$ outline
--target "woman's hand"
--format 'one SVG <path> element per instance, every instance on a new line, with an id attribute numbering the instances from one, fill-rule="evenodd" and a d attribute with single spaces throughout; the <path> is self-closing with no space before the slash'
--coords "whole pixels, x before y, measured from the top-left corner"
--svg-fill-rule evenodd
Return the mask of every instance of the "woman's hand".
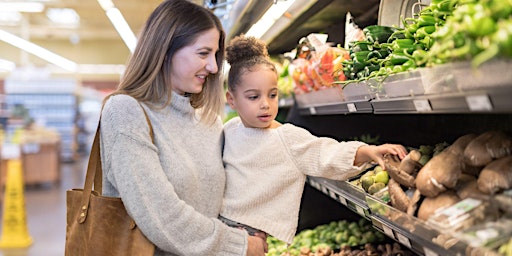
<path id="1" fill-rule="evenodd" d="M 396 155 L 401 159 L 402 159 L 407 155 L 407 151 L 404 146 L 396 144 L 383 144 L 381 145 L 367 145 L 359 147 L 356 153 L 354 164 L 358 166 L 365 162 L 373 161 L 379 164 L 383 168 L 385 168 L 383 157 L 387 153 L 391 154 Z"/>
<path id="2" fill-rule="evenodd" d="M 249 236 L 248 239 L 248 243 L 247 256 L 265 256 L 265 253 L 268 252 L 268 245 L 264 239 L 260 236 L 258 235 L 259 233 L 254 236 Z"/>

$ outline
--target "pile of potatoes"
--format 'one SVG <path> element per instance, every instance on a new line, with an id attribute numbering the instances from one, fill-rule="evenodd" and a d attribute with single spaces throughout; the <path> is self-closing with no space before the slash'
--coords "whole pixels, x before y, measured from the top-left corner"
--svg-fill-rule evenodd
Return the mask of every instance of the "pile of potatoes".
<path id="1" fill-rule="evenodd" d="M 512 136 L 502 131 L 488 131 L 481 134 L 467 134 L 460 137 L 453 143 L 424 163 L 420 161 L 422 154 L 416 150 L 411 150 L 406 158 L 400 160 L 391 155 L 385 155 L 386 169 L 391 177 L 388 186 L 392 206 L 426 221 L 437 209 L 450 206 L 468 197 L 479 199 L 491 204 L 496 215 L 504 213 L 510 215 L 510 205 L 501 205 L 498 200 L 494 200 L 497 194 L 512 188 Z"/>

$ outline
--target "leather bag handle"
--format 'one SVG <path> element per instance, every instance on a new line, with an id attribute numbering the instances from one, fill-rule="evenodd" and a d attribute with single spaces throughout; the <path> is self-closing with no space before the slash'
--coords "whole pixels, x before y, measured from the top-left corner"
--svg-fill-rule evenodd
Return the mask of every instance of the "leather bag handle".
<path id="1" fill-rule="evenodd" d="M 82 199 L 80 213 L 77 220 L 79 223 L 83 223 L 86 220 L 91 194 L 93 191 L 93 183 L 94 185 L 94 191 L 100 195 L 102 195 L 102 169 L 99 140 L 100 138 L 100 134 L 101 112 L 100 117 L 92 146 L 88 164 L 83 192 L 83 197 Z M 149 131 L 151 138 L 153 144 L 154 142 L 154 134 L 152 125 L 146 111 L 139 102 L 144 113 L 146 121 L 149 127 Z"/>

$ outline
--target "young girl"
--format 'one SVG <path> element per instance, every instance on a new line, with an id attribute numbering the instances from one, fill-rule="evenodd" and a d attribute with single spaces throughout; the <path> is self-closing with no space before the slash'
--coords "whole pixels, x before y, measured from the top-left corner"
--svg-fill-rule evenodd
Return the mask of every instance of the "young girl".
<path id="1" fill-rule="evenodd" d="M 296 232 L 300 202 L 307 175 L 339 180 L 344 180 L 362 172 L 366 163 L 373 160 L 383 166 L 383 154 L 388 153 L 395 154 L 402 158 L 407 154 L 404 146 L 388 144 L 373 146 L 357 141 L 339 142 L 331 138 L 314 136 L 305 129 L 289 124 L 281 124 L 274 120 L 278 111 L 278 75 L 275 67 L 269 58 L 265 44 L 255 38 L 241 36 L 233 39 L 227 49 L 227 60 L 231 66 L 228 77 L 227 103 L 240 114 L 226 123 L 224 127 L 225 142 L 223 152 L 223 157 L 226 173 L 226 187 L 220 219 L 229 225 L 242 227 L 251 232 L 261 231 L 290 244 Z"/>

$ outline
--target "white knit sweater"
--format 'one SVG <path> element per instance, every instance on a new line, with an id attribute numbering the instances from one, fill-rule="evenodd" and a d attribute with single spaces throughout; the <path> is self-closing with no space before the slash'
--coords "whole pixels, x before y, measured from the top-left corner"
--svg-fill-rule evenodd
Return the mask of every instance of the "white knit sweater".
<path id="1" fill-rule="evenodd" d="M 300 202 L 307 175 L 340 180 L 344 180 L 360 173 L 362 168 L 353 165 L 356 152 L 359 147 L 366 144 L 358 141 L 344 142 L 339 142 L 332 138 L 316 137 L 306 130 L 291 124 L 285 124 L 275 129 L 246 128 L 237 116 L 224 125 L 225 142 L 223 154 L 223 158 L 226 171 L 226 188 L 221 212 L 221 216 L 266 232 L 274 237 L 290 244 L 297 230 Z"/>
<path id="2" fill-rule="evenodd" d="M 222 124 L 220 120 L 213 126 L 207 126 L 198 122 L 188 98 L 173 93 L 170 106 L 163 109 L 151 109 L 144 106 L 154 129 L 155 145 L 151 142 L 148 126 L 141 107 L 134 98 L 124 95 L 113 96 L 107 101 L 102 112 L 101 123 L 101 156 L 103 167 L 103 195 L 121 197 L 128 211 L 142 231 L 158 247 L 154 255 L 230 255 L 237 256 L 246 255 L 248 234 L 242 230 L 230 228 L 217 219 L 220 211 L 225 184 L 225 174 L 221 158 L 222 136 Z"/>

